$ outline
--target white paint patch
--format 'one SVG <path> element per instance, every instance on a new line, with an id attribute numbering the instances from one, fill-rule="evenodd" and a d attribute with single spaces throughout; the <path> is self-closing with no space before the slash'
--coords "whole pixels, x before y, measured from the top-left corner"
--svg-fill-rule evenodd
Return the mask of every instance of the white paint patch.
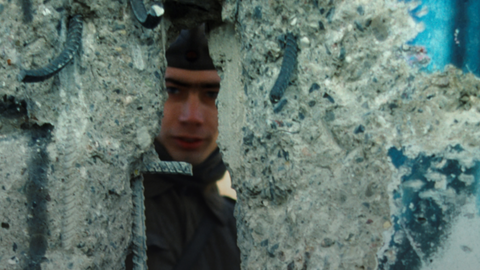
<path id="1" fill-rule="evenodd" d="M 435 189 L 441 189 L 445 190 L 447 187 L 447 180 L 445 176 L 442 180 L 435 182 Z"/>
<path id="2" fill-rule="evenodd" d="M 306 47 L 309 45 L 310 45 L 310 39 L 309 41 L 308 37 L 302 37 L 300 40 L 301 44 Z"/>
<path id="3" fill-rule="evenodd" d="M 146 149 L 151 145 L 152 141 L 152 139 L 150 135 L 149 134 L 147 127 L 144 126 L 138 129 L 137 130 L 137 141 L 138 145 L 140 145 L 142 149 Z"/>
<path id="4" fill-rule="evenodd" d="M 140 70 L 144 70 L 145 66 L 143 59 L 142 52 L 142 50 L 139 45 L 136 45 L 136 46 L 132 48 L 132 57 L 135 68 L 139 69 Z"/>
<path id="5" fill-rule="evenodd" d="M 293 18 L 290 23 L 291 27 L 292 26 L 296 25 L 297 21 L 297 18 Z"/>
<path id="6" fill-rule="evenodd" d="M 443 174 L 436 172 L 435 172 L 430 169 L 429 169 L 426 175 L 427 180 L 431 181 L 436 182 L 446 181 L 446 176 Z"/>
<path id="7" fill-rule="evenodd" d="M 40 5 L 39 9 L 41 10 L 43 15 L 46 16 L 51 14 L 51 11 L 44 5 Z"/>
<path id="8" fill-rule="evenodd" d="M 461 174 L 458 178 L 459 180 L 463 182 L 468 186 L 472 184 L 473 184 L 475 179 L 473 175 Z"/>
<path id="9" fill-rule="evenodd" d="M 428 7 L 424 6 L 421 10 L 416 13 L 415 15 L 420 18 L 423 17 L 428 14 Z"/>
<path id="10" fill-rule="evenodd" d="M 81 167 L 83 168 L 80 168 L 80 174 L 82 178 L 86 178 L 87 176 L 87 172 L 85 167 Z"/>
<path id="11" fill-rule="evenodd" d="M 407 181 L 401 184 L 405 188 L 409 188 L 413 190 L 415 192 L 417 192 L 423 187 L 425 183 L 423 181 L 419 180 L 409 180 L 411 181 Z"/>
<path id="12" fill-rule="evenodd" d="M 127 95 L 123 100 L 125 106 L 129 104 L 133 101 L 133 97 L 129 95 Z"/>
<path id="13" fill-rule="evenodd" d="M 95 56 L 95 47 L 97 46 L 95 37 L 97 32 L 94 24 L 90 22 L 86 22 L 85 25 L 86 30 L 84 31 L 83 46 L 84 51 L 87 56 L 91 57 Z"/>
<path id="14" fill-rule="evenodd" d="M 8 260 L 8 262 L 9 264 L 14 265 L 18 264 L 19 263 L 19 259 L 15 256 L 11 258 Z"/>
<path id="15" fill-rule="evenodd" d="M 461 213 L 456 220 L 452 222 L 452 228 L 450 233 L 443 246 L 432 259 L 432 263 L 422 268 L 422 270 L 452 270 L 456 269 L 469 270 L 476 270 L 480 269 L 480 219 L 475 204 L 475 198 L 470 198 L 470 201 L 463 208 Z"/>
<path id="16" fill-rule="evenodd" d="M 163 15 L 164 13 L 164 8 L 160 7 L 162 6 L 157 5 L 153 5 L 151 8 L 152 11 L 155 16 L 159 17 Z"/>

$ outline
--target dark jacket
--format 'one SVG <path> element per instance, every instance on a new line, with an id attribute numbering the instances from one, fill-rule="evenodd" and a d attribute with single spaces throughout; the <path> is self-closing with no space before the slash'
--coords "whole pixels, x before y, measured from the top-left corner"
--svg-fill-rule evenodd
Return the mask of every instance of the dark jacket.
<path id="1" fill-rule="evenodd" d="M 183 251 L 192 238 L 199 224 L 206 214 L 214 220 L 214 228 L 192 269 L 199 270 L 233 270 L 240 269 L 240 254 L 236 242 L 236 226 L 233 214 L 234 201 L 220 196 L 215 183 L 224 175 L 226 169 L 218 149 L 202 163 L 193 167 L 194 176 L 168 175 L 144 175 L 146 217 L 148 270 L 168 270 L 173 269 L 182 255 Z M 161 160 L 168 161 L 172 160 L 162 145 L 155 146 Z M 128 263 L 127 261 L 127 269 L 131 269 Z"/>

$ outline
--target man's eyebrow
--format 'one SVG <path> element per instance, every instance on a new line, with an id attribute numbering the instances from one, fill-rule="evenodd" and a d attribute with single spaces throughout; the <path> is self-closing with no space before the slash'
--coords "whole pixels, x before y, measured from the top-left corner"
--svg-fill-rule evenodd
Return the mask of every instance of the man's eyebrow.
<path id="1" fill-rule="evenodd" d="M 185 87 L 192 86 L 193 86 L 193 84 L 178 80 L 170 78 L 165 78 L 165 82 L 170 83 Z M 203 88 L 220 88 L 220 84 L 218 83 L 206 83 L 202 84 L 199 84 L 197 85 Z"/>
<path id="2" fill-rule="evenodd" d="M 171 83 L 181 86 L 190 86 L 190 84 L 184 82 L 169 78 L 165 78 L 165 82 L 170 83 Z"/>

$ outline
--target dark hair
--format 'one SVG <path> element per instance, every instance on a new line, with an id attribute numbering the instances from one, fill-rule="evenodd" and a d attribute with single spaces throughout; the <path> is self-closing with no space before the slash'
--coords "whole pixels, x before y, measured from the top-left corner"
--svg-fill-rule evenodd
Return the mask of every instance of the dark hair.
<path id="1" fill-rule="evenodd" d="M 166 51 L 167 65 L 170 67 L 192 70 L 210 70 L 215 69 L 212 59 L 210 58 L 208 46 L 208 41 L 205 35 L 205 24 L 200 25 L 202 26 L 187 30 L 182 30 L 178 37 L 170 46 Z"/>

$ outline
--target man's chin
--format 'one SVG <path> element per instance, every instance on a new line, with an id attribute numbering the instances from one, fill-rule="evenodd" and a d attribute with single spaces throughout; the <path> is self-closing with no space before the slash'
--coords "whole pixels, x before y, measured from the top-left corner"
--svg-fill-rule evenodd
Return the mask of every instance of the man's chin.
<path id="1" fill-rule="evenodd" d="M 211 143 L 210 144 L 208 140 L 188 141 L 183 140 L 183 142 L 179 143 L 179 140 L 174 139 L 168 141 L 163 144 L 167 150 L 174 160 L 179 161 L 187 162 L 193 165 L 197 165 L 205 161 L 216 148 L 216 144 Z"/>
<path id="2" fill-rule="evenodd" d="M 195 151 L 176 151 L 176 153 L 171 153 L 172 156 L 174 160 L 179 161 L 187 162 L 193 165 L 197 165 L 203 162 L 206 158 L 205 156 L 200 153 L 195 153 Z"/>

